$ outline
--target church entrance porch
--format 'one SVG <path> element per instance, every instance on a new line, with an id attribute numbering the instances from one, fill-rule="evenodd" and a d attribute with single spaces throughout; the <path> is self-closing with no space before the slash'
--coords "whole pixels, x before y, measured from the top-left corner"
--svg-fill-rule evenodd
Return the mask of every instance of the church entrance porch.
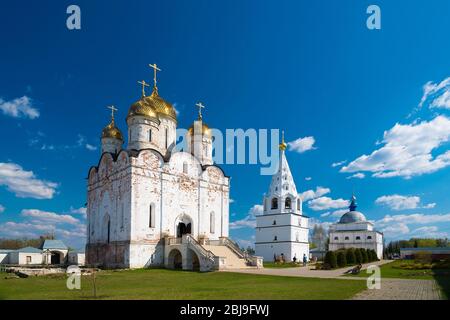
<path id="1" fill-rule="evenodd" d="M 180 222 L 177 227 L 177 237 L 180 238 L 185 234 L 191 234 L 191 223 L 188 223 L 186 224 L 182 222 Z"/>

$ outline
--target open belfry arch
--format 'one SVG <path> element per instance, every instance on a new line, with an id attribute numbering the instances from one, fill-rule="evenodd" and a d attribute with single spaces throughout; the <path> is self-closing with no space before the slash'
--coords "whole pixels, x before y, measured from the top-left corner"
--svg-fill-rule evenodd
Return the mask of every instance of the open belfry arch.
<path id="1" fill-rule="evenodd" d="M 245 268 L 251 266 L 262 266 L 262 258 L 246 256 L 228 236 L 229 226 L 229 203 L 230 179 L 221 168 L 215 165 L 212 158 L 212 132 L 203 119 L 202 110 L 206 107 L 201 103 L 196 103 L 199 110 L 198 116 L 186 133 L 186 150 L 178 151 L 174 149 L 176 142 L 177 115 L 173 106 L 159 95 L 157 84 L 157 72 L 162 71 L 158 65 L 152 63 L 153 75 L 153 87 L 150 95 L 145 94 L 149 84 L 143 80 L 138 82 L 141 86 L 141 97 L 130 106 L 126 117 L 128 146 L 124 147 L 125 138 L 116 122 L 116 107 L 111 106 L 111 122 L 103 129 L 101 137 L 102 151 L 98 165 L 90 169 L 88 174 L 87 235 L 86 256 L 87 264 L 110 268 L 137 268 L 155 266 L 205 271 L 229 268 Z"/>

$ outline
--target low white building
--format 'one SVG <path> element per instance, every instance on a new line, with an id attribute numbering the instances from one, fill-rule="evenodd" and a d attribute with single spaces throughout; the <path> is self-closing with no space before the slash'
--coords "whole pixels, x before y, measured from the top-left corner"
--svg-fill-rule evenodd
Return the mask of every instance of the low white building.
<path id="1" fill-rule="evenodd" d="M 277 173 L 273 175 L 269 191 L 264 197 L 263 204 L 263 214 L 256 217 L 256 226 L 255 247 L 256 255 L 263 257 L 264 261 L 274 261 L 275 258 L 283 257 L 286 262 L 295 260 L 302 261 L 304 254 L 309 260 L 309 246 L 308 237 L 309 233 L 308 224 L 308 217 L 303 215 L 302 206 L 302 200 L 297 191 L 285 154 L 286 144 L 283 137 L 280 147 L 280 154 L 279 165 Z"/>
<path id="2" fill-rule="evenodd" d="M 9 262 L 9 253 L 13 251 L 14 250 L 6 250 L 0 249 L 0 264 L 8 264 Z"/>
<path id="3" fill-rule="evenodd" d="M 383 254 L 383 234 L 380 232 L 375 230 L 373 223 L 367 221 L 365 215 L 356 210 L 356 197 L 352 195 L 351 203 L 349 207 L 349 211 L 344 214 L 337 223 L 333 224 L 330 228 L 329 237 L 329 251 L 335 251 L 340 249 L 355 248 L 374 249 L 378 258 L 382 260 Z"/>
<path id="4" fill-rule="evenodd" d="M 26 247 L 21 249 L 20 249 L 9 252 L 8 257 L 8 264 L 17 265 L 41 265 L 43 262 L 43 255 L 42 250 L 32 247 Z"/>
<path id="5" fill-rule="evenodd" d="M 70 251 L 68 254 L 68 264 L 71 265 L 75 265 L 84 266 L 85 264 L 85 252 L 74 251 Z"/>
<path id="6" fill-rule="evenodd" d="M 41 246 L 42 252 L 43 252 L 44 264 L 65 264 L 68 252 L 68 247 L 60 240 L 45 240 Z"/>

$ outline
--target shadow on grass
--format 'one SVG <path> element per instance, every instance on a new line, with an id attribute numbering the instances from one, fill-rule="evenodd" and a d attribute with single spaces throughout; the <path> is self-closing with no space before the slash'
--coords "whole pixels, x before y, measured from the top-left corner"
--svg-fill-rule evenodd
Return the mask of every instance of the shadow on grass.
<path id="1" fill-rule="evenodd" d="M 434 270 L 433 275 L 433 276 L 435 280 L 438 284 L 441 289 L 442 294 L 444 299 L 450 300 L 450 271 L 448 270 Z"/>

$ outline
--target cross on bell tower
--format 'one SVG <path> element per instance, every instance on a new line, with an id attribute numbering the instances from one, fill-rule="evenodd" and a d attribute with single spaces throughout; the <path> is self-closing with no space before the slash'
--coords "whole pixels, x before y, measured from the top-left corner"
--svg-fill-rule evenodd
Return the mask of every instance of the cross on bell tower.
<path id="1" fill-rule="evenodd" d="M 152 94 L 155 93 L 156 95 L 158 91 L 157 84 L 157 71 L 161 71 L 161 70 L 156 64 L 156 63 L 154 64 L 149 64 L 149 67 L 153 68 L 154 72 L 154 76 L 153 81 L 154 79 L 154 85 Z"/>

